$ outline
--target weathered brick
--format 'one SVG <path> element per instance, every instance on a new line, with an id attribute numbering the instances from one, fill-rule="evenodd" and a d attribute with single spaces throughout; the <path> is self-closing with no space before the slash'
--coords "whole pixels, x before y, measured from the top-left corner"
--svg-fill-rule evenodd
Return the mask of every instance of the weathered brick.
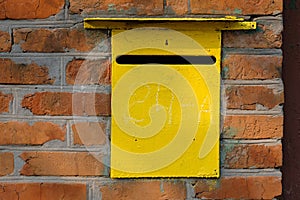
<path id="1" fill-rule="evenodd" d="M 105 116 L 110 115 L 110 95 L 101 93 L 79 93 L 57 92 L 37 92 L 39 93 L 30 94 L 25 96 L 22 102 L 22 107 L 29 109 L 33 114 L 38 115 L 68 115 L 66 116 L 75 115 L 103 115 Z"/>
<path id="2" fill-rule="evenodd" d="M 49 77 L 48 68 L 45 66 L 40 66 L 33 62 L 34 63 L 28 64 L 18 64 L 9 59 L 0 58 L 0 83 L 3 84 L 51 84 L 55 81 Z"/>
<path id="3" fill-rule="evenodd" d="M 12 173 L 13 173 L 14 169 L 14 157 L 13 153 L 7 152 L 1 152 L 0 155 L 0 176 L 3 176 L 8 175 Z M 0 193 L 0 200 L 1 198 L 1 191 Z"/>
<path id="4" fill-rule="evenodd" d="M 190 5 L 191 3 L 191 13 L 194 14 L 214 14 L 237 15 L 260 15 L 277 14 L 282 12 L 283 8 L 283 1 L 281 0 L 242 0 L 238 1 L 234 0 L 226 0 L 222 1 L 216 0 L 205 1 L 197 0 L 191 0 Z"/>
<path id="5" fill-rule="evenodd" d="M 0 8 L 1 10 L 0 15 L 0 19 L 34 19 L 47 18 L 58 13 L 61 9 L 62 11 L 65 1 L 63 0 L 24 0 L 21 2 L 18 0 L 2 0 L 0 3 Z"/>
<path id="6" fill-rule="evenodd" d="M 123 0 L 119 1 L 109 0 L 104 0 L 99 3 L 99 1 L 95 0 L 82 1 L 80 0 L 70 0 L 70 10 L 71 14 L 88 13 L 102 12 L 112 14 L 126 14 L 149 15 L 159 15 L 163 14 L 163 1 L 161 0 L 139 0 L 141 1 L 133 0 Z"/>
<path id="7" fill-rule="evenodd" d="M 186 0 L 167 0 L 166 3 L 166 8 L 165 10 L 166 14 L 173 14 L 180 15 L 184 15 L 188 13 L 188 1 Z"/>
<path id="8" fill-rule="evenodd" d="M 225 154 L 223 164 L 225 168 L 241 169 L 242 168 L 276 168 L 282 166 L 282 145 L 280 144 L 225 144 L 223 148 L 223 153 Z"/>
<path id="9" fill-rule="evenodd" d="M 44 52 L 48 53 L 55 52 L 67 52 L 72 51 L 89 52 L 99 44 L 104 39 L 106 39 L 106 35 L 100 31 L 94 30 L 85 30 L 81 27 L 71 28 L 43 29 L 27 28 L 15 29 L 13 33 L 14 37 L 14 43 L 19 44 L 24 52 Z"/>
<path id="10" fill-rule="evenodd" d="M 74 144 L 89 146 L 94 145 L 102 145 L 106 143 L 107 141 L 107 137 L 105 134 L 105 129 L 106 125 L 105 123 L 91 122 L 79 122 L 77 123 L 72 125 L 72 129 L 74 141 Z"/>
<path id="11" fill-rule="evenodd" d="M 39 200 L 87 200 L 87 189 L 85 184 L 74 183 L 70 184 L 54 183 L 0 183 L 0 200 Z"/>
<path id="12" fill-rule="evenodd" d="M 93 155 L 89 153 L 85 152 L 23 152 L 20 156 L 26 163 L 20 171 L 21 175 L 32 176 L 36 175 L 53 176 L 95 176 L 104 175 L 104 166 L 100 159 L 102 159 L 99 155 L 97 158 Z"/>
<path id="13" fill-rule="evenodd" d="M 116 182 L 102 187 L 101 186 L 102 200 L 138 200 L 142 199 L 147 200 L 161 200 L 165 199 L 172 200 L 182 200 L 186 199 L 186 190 L 184 182 L 171 182 L 149 181 L 124 181 L 120 182 Z"/>
<path id="14" fill-rule="evenodd" d="M 249 55 L 233 54 L 229 54 L 224 57 L 222 64 L 222 74 L 224 79 L 237 80 L 264 80 L 268 79 L 281 78 L 282 62 L 282 56 L 278 55 Z"/>
<path id="15" fill-rule="evenodd" d="M 12 44 L 11 41 L 11 37 L 9 33 L 4 31 L 1 31 L 0 29 L 0 52 L 9 52 L 11 49 Z M 0 8 L 1 10 L 1 5 Z M 0 15 L 1 17 L 1 13 Z"/>
<path id="16" fill-rule="evenodd" d="M 1 1 L 0 4 L 0 19 L 5 19 L 6 17 L 5 8 L 6 10 L 5 6 L 6 7 L 5 3 L 6 5 L 6 1 Z"/>
<path id="17" fill-rule="evenodd" d="M 223 46 L 225 47 L 236 48 L 280 48 L 282 44 L 282 33 L 283 27 L 282 22 L 283 21 L 275 19 L 277 20 L 257 20 L 257 29 L 255 30 L 239 31 L 225 31 L 223 35 Z"/>
<path id="18" fill-rule="evenodd" d="M 282 191 L 281 181 L 281 177 L 275 176 L 251 176 L 247 177 L 241 176 L 234 177 L 223 177 L 217 180 L 198 180 L 194 186 L 195 196 L 196 198 L 205 199 L 272 199 L 277 196 L 281 195 Z"/>
<path id="19" fill-rule="evenodd" d="M 74 184 L 70 178 L 70 184 L 54 183 L 0 183 L 0 200 L 21 199 L 53 200 L 64 199 L 81 200 L 89 198 L 113 199 L 152 199 L 172 199 L 177 200 L 194 198 L 205 199 L 271 199 L 281 194 L 281 177 L 265 173 L 237 173 L 227 178 L 225 172 L 220 179 L 174 180 L 122 180 L 104 181 L 99 179 L 95 184 L 100 185 L 100 193 L 88 179 L 80 178 L 82 182 L 89 181 L 92 187 L 90 192 L 85 184 Z M 26 0 L 22 1 L 12 0 L 0 0 L 0 19 L 28 19 L 47 18 L 54 15 L 59 18 L 63 17 L 64 9 L 75 15 L 70 18 L 77 19 L 77 14 L 101 16 L 171 15 L 202 14 L 241 15 L 258 16 L 282 13 L 282 0 L 244 0 L 240 1 L 228 0 L 223 1 L 211 0 L 207 1 L 193 0 L 154 0 L 150 1 L 124 0 L 117 1 L 105 0 L 66 0 Z M 282 166 L 282 152 L 281 145 L 277 143 L 272 144 L 262 143 L 256 139 L 280 139 L 282 136 L 283 116 L 234 115 L 225 117 L 223 132 L 223 139 L 255 139 L 258 144 L 250 144 L 250 141 L 242 141 L 249 144 L 228 144 L 233 141 L 224 141 L 222 148 L 222 167 L 233 169 L 252 168 L 277 168 Z M 98 30 L 85 30 L 78 25 L 68 28 L 52 28 L 34 27 L 28 28 L 8 27 L 13 30 L 13 35 L 3 27 L 0 32 L 0 52 L 10 52 L 12 48 L 14 53 L 27 52 L 40 53 L 73 52 L 78 55 L 90 51 L 109 36 Z M 19 105 L 12 104 L 13 96 L 0 93 L 0 112 L 15 113 L 28 115 L 30 110 L 35 115 L 89 116 L 93 115 L 104 116 L 110 115 L 110 95 L 106 94 L 78 93 L 63 89 L 57 92 L 45 92 L 44 87 L 24 97 L 22 107 L 30 109 L 24 112 Z M 97 159 L 87 152 L 70 152 L 60 148 L 51 153 L 46 147 L 37 152 L 24 152 L 21 156 L 25 163 L 20 173 L 26 176 L 51 176 L 51 182 L 61 176 L 107 176 L 107 169 L 102 163 L 102 158 Z M 230 80 L 256 80 L 281 79 L 281 55 L 246 55 L 230 53 L 223 59 L 223 78 Z M 22 121 L 0 122 L 0 145 L 10 145 L 6 148 L 15 148 L 14 145 L 41 145 L 52 140 L 66 140 L 66 126 L 48 122 L 38 122 L 33 124 Z M 283 95 L 281 85 L 263 86 L 250 86 L 242 85 L 225 86 L 227 98 L 223 99 L 229 109 L 264 110 L 267 115 L 269 109 L 278 110 L 283 102 Z M 279 16 L 258 19 L 258 29 L 254 31 L 224 31 L 223 46 L 227 48 L 282 48 L 282 23 Z M 48 73 L 49 66 L 40 65 L 35 63 L 49 63 L 45 61 L 33 63 L 23 62 L 21 57 L 17 59 L 0 59 L 0 84 L 52 84 L 56 80 Z M 65 78 L 67 85 L 110 85 L 110 64 L 108 60 L 88 61 L 73 58 L 65 67 Z M 76 145 L 102 145 L 108 142 L 105 133 L 106 122 L 84 122 L 74 121 L 71 127 L 71 142 Z M 0 152 L 0 176 L 11 175 L 18 169 L 14 169 L 14 153 Z M 196 182 L 194 189 L 196 195 L 192 196 L 193 190 L 186 191 L 186 184 Z M 18 85 L 16 100 L 16 104 L 24 93 Z M 109 44 L 105 42 L 99 49 L 105 51 L 109 49 Z M 51 91 L 57 89 L 46 86 Z M 19 110 L 9 110 L 15 107 Z M 23 163 L 17 160 L 18 165 Z M 18 180 L 22 178 L 15 176 Z"/>
<path id="20" fill-rule="evenodd" d="M 65 141 L 66 127 L 63 128 L 56 124 L 49 122 L 37 122 L 32 125 L 25 122 L 12 121 L 8 122 L 0 122 L 0 145 L 41 145 L 49 141 L 54 140 L 58 140 Z"/>
<path id="21" fill-rule="evenodd" d="M 74 85 L 88 85 L 93 84 L 106 85 L 110 84 L 110 76 L 111 64 L 109 60 L 91 60 L 75 59 L 68 63 L 68 64 L 66 68 L 66 82 L 69 84 Z"/>
<path id="22" fill-rule="evenodd" d="M 282 90 L 278 90 L 266 87 L 267 86 L 231 86 L 227 88 L 226 87 L 227 107 L 229 109 L 254 110 L 258 109 L 262 109 L 262 108 L 258 108 L 258 106 L 262 106 L 265 111 L 266 108 L 267 109 L 271 109 L 276 107 L 283 103 L 284 99 L 284 95 Z"/>
<path id="23" fill-rule="evenodd" d="M 277 139 L 282 138 L 283 134 L 283 116 L 279 116 L 249 115 L 230 115 L 225 117 L 223 128 L 223 138 L 238 139 L 270 139 L 268 138 Z"/>
<path id="24" fill-rule="evenodd" d="M 12 94 L 5 94 L 1 92 L 0 93 L 0 113 L 7 112 L 9 112 L 10 108 L 11 100 L 12 102 L 13 98 Z"/>

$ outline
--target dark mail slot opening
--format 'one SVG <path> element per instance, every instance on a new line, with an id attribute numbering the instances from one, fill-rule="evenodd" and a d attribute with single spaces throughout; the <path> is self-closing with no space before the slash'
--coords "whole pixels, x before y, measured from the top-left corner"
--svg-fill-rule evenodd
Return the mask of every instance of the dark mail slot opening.
<path id="1" fill-rule="evenodd" d="M 181 55 L 183 56 L 177 55 L 121 55 L 116 58 L 116 62 L 119 64 L 158 64 L 179 65 L 195 64 L 204 65 L 211 65 L 216 63 L 216 58 L 213 56 L 197 56 Z"/>

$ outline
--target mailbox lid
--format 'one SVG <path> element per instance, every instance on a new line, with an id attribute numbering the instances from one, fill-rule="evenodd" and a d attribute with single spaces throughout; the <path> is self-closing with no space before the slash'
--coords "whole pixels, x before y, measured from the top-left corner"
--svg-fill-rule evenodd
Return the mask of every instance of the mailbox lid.
<path id="1" fill-rule="evenodd" d="M 256 22 L 249 22 L 244 20 L 244 18 L 240 18 L 233 16 L 227 16 L 223 17 L 218 18 L 214 17 L 190 18 L 162 18 L 158 17 L 152 18 L 100 18 L 97 17 L 93 18 L 84 18 L 84 27 L 88 29 L 117 29 L 126 30 L 134 28 L 149 27 L 162 27 L 175 29 L 180 30 L 201 30 L 205 29 L 220 30 L 245 30 L 256 29 Z"/>

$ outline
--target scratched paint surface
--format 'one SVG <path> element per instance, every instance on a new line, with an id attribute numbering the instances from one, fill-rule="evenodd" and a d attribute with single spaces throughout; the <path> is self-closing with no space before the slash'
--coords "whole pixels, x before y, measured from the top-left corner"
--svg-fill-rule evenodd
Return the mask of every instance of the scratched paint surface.
<path id="1" fill-rule="evenodd" d="M 116 178 L 141 177 L 219 177 L 219 130 L 220 74 L 220 39 L 221 35 L 219 31 L 179 31 L 166 29 L 146 28 L 123 31 L 114 30 L 112 34 L 112 112 L 111 177 Z M 204 55 L 215 56 L 217 61 L 212 65 L 169 65 L 155 64 L 137 65 L 116 63 L 116 58 L 121 55 Z"/>

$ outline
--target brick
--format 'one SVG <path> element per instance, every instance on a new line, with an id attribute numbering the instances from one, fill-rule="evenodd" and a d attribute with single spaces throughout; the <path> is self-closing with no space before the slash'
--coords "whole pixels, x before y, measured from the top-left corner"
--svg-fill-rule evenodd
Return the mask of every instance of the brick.
<path id="1" fill-rule="evenodd" d="M 100 159 L 102 159 L 99 155 L 96 159 L 92 154 L 85 152 L 23 152 L 20 156 L 26 163 L 20 171 L 21 175 L 30 176 L 37 176 L 35 175 L 42 176 L 98 176 L 104 174 L 104 166 Z"/>
<path id="2" fill-rule="evenodd" d="M 9 33 L 4 31 L 1 31 L 0 29 L 0 52 L 10 52 L 12 45 L 11 41 L 11 37 Z M 1 10 L 1 5 L 0 8 Z M 1 17 L 1 13 L 0 15 Z"/>
<path id="3" fill-rule="evenodd" d="M 217 180 L 198 180 L 195 185 L 194 188 L 195 193 L 195 197 L 201 199 L 272 199 L 282 194 L 281 177 L 275 176 L 247 176 L 249 177 L 241 176 L 236 176 L 232 177 L 223 177 Z"/>
<path id="4" fill-rule="evenodd" d="M 33 62 L 34 63 L 28 64 L 18 64 L 9 59 L 2 59 L 0 57 L 0 83 L 3 84 L 51 84 L 55 81 L 49 77 L 48 67 L 44 66 L 40 66 Z"/>
<path id="5" fill-rule="evenodd" d="M 173 200 L 182 200 L 186 199 L 186 190 L 184 182 L 171 182 L 149 181 L 124 181 L 120 182 L 116 182 L 102 187 L 101 186 L 102 200 L 141 200 L 139 199 L 148 200 L 166 200 L 164 199 Z"/>
<path id="6" fill-rule="evenodd" d="M 5 19 L 6 17 L 5 8 L 6 4 L 5 6 L 6 2 L 7 1 L 0 1 L 0 19 Z"/>
<path id="7" fill-rule="evenodd" d="M 281 0 L 243 0 L 239 1 L 233 0 L 226 0 L 222 1 L 216 0 L 203 1 L 199 0 L 191 0 L 190 5 L 191 3 L 191 13 L 194 14 L 214 14 L 237 15 L 265 15 L 282 13 L 283 9 L 283 1 Z"/>
<path id="8" fill-rule="evenodd" d="M 166 14 L 167 14 L 184 15 L 188 13 L 188 1 L 186 0 L 167 0 L 166 3 Z"/>
<path id="9" fill-rule="evenodd" d="M 93 60 L 73 59 L 72 61 L 67 64 L 66 71 L 66 80 L 67 84 L 74 85 L 89 85 L 93 84 L 104 85 L 108 85 L 110 84 L 111 64 L 109 60 Z"/>
<path id="10" fill-rule="evenodd" d="M 64 0 L 24 0 L 21 2 L 18 0 L 2 0 L 0 3 L 0 7 L 1 11 L 0 15 L 0 19 L 36 19 L 47 18 L 53 15 L 58 14 L 58 12 L 62 10 L 65 2 Z"/>
<path id="11" fill-rule="evenodd" d="M 39 93 L 30 94 L 25 96 L 22 102 L 22 107 L 30 110 L 33 114 L 38 115 L 64 115 L 68 116 L 75 115 L 86 115 L 84 116 L 97 115 L 106 116 L 110 115 L 110 95 L 102 93 L 79 93 L 57 92 L 37 92 Z"/>
<path id="12" fill-rule="evenodd" d="M 222 62 L 222 74 L 224 79 L 235 80 L 263 80 L 270 79 L 281 78 L 282 64 L 282 55 L 248 55 L 234 54 L 230 54 L 225 56 Z"/>
<path id="13" fill-rule="evenodd" d="M 109 141 L 107 141 L 107 137 L 105 133 L 105 129 L 106 125 L 105 123 L 91 122 L 79 122 L 77 123 L 72 125 L 72 129 L 74 142 L 75 145 L 83 145 L 87 146 L 96 145 L 102 145 Z"/>
<path id="14" fill-rule="evenodd" d="M 282 138 L 283 134 L 283 116 L 274 116 L 254 115 L 234 115 L 230 116 L 226 116 L 224 122 L 222 134 L 223 138 L 236 139 L 278 139 Z"/>
<path id="15" fill-rule="evenodd" d="M 85 184 L 74 183 L 70 184 L 54 183 L 0 183 L 0 200 L 39 200 L 87 200 L 87 189 Z"/>
<path id="16" fill-rule="evenodd" d="M 255 30 L 239 31 L 225 31 L 222 38 L 223 38 L 223 47 L 238 48 L 281 48 L 282 44 L 282 35 L 283 25 L 281 20 L 257 20 L 257 29 Z"/>
<path id="17" fill-rule="evenodd" d="M 78 27 L 72 28 L 43 29 L 27 28 L 15 29 L 13 33 L 14 39 L 15 44 L 19 44 L 24 52 L 43 52 L 47 53 L 58 52 L 67 52 L 71 51 L 88 52 L 94 48 L 104 39 L 106 39 L 106 35 L 99 31 L 95 30 L 84 30 L 83 27 Z"/>
<path id="18" fill-rule="evenodd" d="M 162 15 L 163 13 L 163 1 L 161 0 L 139 0 L 141 1 L 133 0 L 122 0 L 115 2 L 117 1 L 111 0 L 104 0 L 100 3 L 96 0 L 89 0 L 85 1 L 77 0 L 70 0 L 70 13 L 73 14 L 79 14 L 81 13 L 85 14 L 87 13 L 92 14 L 98 12 L 113 14 L 126 14 L 149 15 Z"/>
<path id="19" fill-rule="evenodd" d="M 13 173 L 14 169 L 14 157 L 13 153 L 7 152 L 1 152 L 0 155 L 0 176 L 3 176 L 8 175 L 12 173 Z M 1 196 L 1 191 L 0 193 L 0 198 Z"/>
<path id="20" fill-rule="evenodd" d="M 5 94 L 1 92 L 0 93 L 0 113 L 9 112 L 10 108 L 11 100 L 12 102 L 13 98 L 12 94 Z"/>
<path id="21" fill-rule="evenodd" d="M 229 109 L 254 110 L 259 109 L 264 109 L 262 110 L 271 109 L 281 105 L 284 101 L 284 95 L 282 90 L 280 90 L 269 88 L 265 86 L 231 86 L 227 88 L 226 87 L 227 107 Z M 258 108 L 262 106 L 264 108 Z"/>
<path id="22" fill-rule="evenodd" d="M 225 168 L 235 169 L 252 168 L 276 168 L 282 166 L 282 145 L 280 144 L 225 144 L 223 148 L 224 158 L 225 159 L 223 162 Z"/>
<path id="23" fill-rule="evenodd" d="M 0 122 L 0 145 L 41 145 L 49 141 L 54 140 L 58 140 L 65 141 L 66 127 L 63 128 L 56 124 L 49 122 L 36 122 L 32 125 L 25 122 L 12 121 L 8 122 Z"/>

